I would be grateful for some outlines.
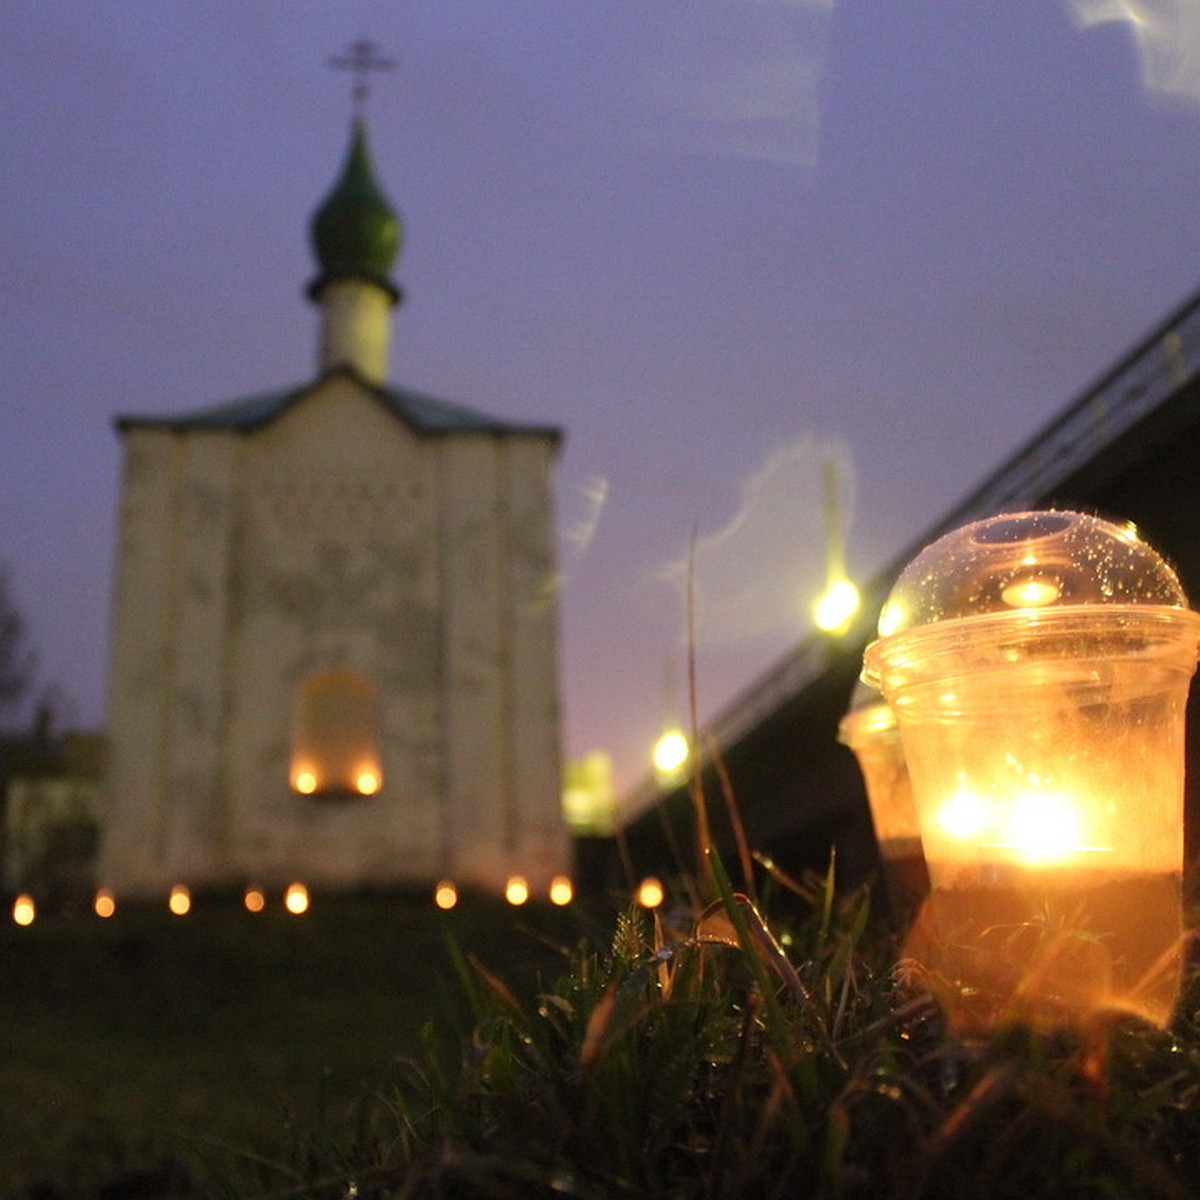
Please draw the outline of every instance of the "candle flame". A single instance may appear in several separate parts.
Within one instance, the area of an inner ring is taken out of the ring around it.
[[[1103,852],[1109,848],[1089,844],[1083,804],[1068,794],[1042,789],[1032,789],[1016,794],[1006,804],[998,805],[963,787],[943,803],[934,820],[941,832],[954,841],[972,844],[982,851],[998,851],[1007,859],[1029,866],[1063,865],[1078,861],[1082,855]]]
[[[1034,608],[1047,606],[1058,600],[1061,593],[1057,581],[1044,577],[1026,577],[1014,581],[1003,588],[1001,595],[1005,604],[1015,608]]]
[[[309,894],[306,885],[301,882],[294,882],[288,886],[285,894],[284,905],[288,912],[294,915],[301,915],[309,909]]]

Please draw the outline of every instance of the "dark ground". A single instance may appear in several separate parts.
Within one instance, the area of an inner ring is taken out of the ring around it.
[[[357,1102],[386,1086],[397,1062],[415,1048],[422,1028],[436,1013],[449,1022],[462,997],[447,948],[448,934],[510,981],[532,983],[541,969],[555,975],[560,961],[552,946],[576,942],[584,923],[578,911],[524,908],[477,900],[443,914],[424,896],[316,897],[308,914],[292,917],[279,905],[254,917],[235,898],[198,898],[189,917],[172,917],[163,906],[121,909],[105,922],[88,913],[41,918],[29,928],[0,924],[0,1196],[89,1197],[115,1181],[175,1161],[191,1181],[234,1168],[244,1152],[285,1159],[311,1131],[342,1126]]]

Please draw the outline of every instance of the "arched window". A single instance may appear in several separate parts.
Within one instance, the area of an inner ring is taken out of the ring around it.
[[[312,675],[299,685],[294,722],[291,770],[291,785],[295,791],[307,795],[372,795],[383,785],[378,727],[377,688],[357,673],[347,669],[332,669]]]

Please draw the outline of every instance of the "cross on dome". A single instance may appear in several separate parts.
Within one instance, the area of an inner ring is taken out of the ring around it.
[[[355,115],[363,115],[369,92],[369,74],[373,71],[390,71],[395,67],[395,60],[379,56],[376,44],[368,39],[360,38],[349,44],[346,54],[329,57],[327,61],[331,68],[354,71],[355,79],[352,95]]]

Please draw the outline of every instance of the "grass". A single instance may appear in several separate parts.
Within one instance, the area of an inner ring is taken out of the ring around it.
[[[200,899],[188,918],[172,917],[163,907],[123,908],[108,922],[86,915],[41,919],[28,928],[0,925],[0,1197],[23,1197],[33,1184],[50,1183],[65,1200],[92,1196],[104,1182],[175,1159],[205,1178],[236,1177],[244,1150],[270,1160],[292,1161],[308,1152],[318,1130],[349,1127],[357,1104],[389,1087],[397,1059],[417,1051],[422,1027],[439,1011],[444,1019],[463,1006],[446,945],[450,935],[520,981],[553,956],[537,938],[513,931],[526,922],[550,931],[575,922],[557,911],[517,914],[506,905],[470,899],[443,915],[425,897],[383,896],[323,900],[317,895],[310,913],[295,918],[279,908],[251,916],[233,898]]]
[[[408,1065],[373,1125],[340,1163],[326,1163],[299,1188],[273,1188],[265,1175],[254,1195],[332,1197],[610,1200],[614,1197],[863,1200],[1185,1200],[1200,1193],[1200,1055],[1194,979],[1171,1031],[1117,1019],[1100,1029],[1043,1036],[1016,1025],[967,1047],[947,1035],[935,1004],[909,970],[895,971],[891,942],[871,925],[865,896],[837,898],[829,881],[807,880],[770,929],[750,901],[733,893],[718,863],[711,863],[720,900],[669,923],[631,911],[618,919],[609,945],[580,944],[557,983],[526,1003],[490,971],[464,963],[463,981],[475,1020],[450,1067],[440,1045]]]
[[[203,904],[185,921],[156,910],[122,912],[114,921],[66,919],[0,931],[4,970],[0,999],[0,1171],[13,1197],[43,1179],[69,1200],[95,1195],[101,1181],[175,1157],[185,1161],[196,1195],[265,1200],[610,1200],[616,1198],[787,1200],[1186,1200],[1200,1194],[1200,985],[1192,977],[1170,1030],[1115,1019],[1102,1029],[1043,1036],[1016,1025],[966,1046],[949,1036],[917,973],[896,964],[893,939],[871,916],[866,895],[837,896],[831,877],[794,882],[760,871],[758,904],[734,892],[715,858],[702,871],[716,897],[706,903],[683,884],[671,909],[590,920],[578,911],[521,910],[482,901],[442,915],[424,900],[380,897],[320,903],[304,918],[246,915],[232,901]]]

